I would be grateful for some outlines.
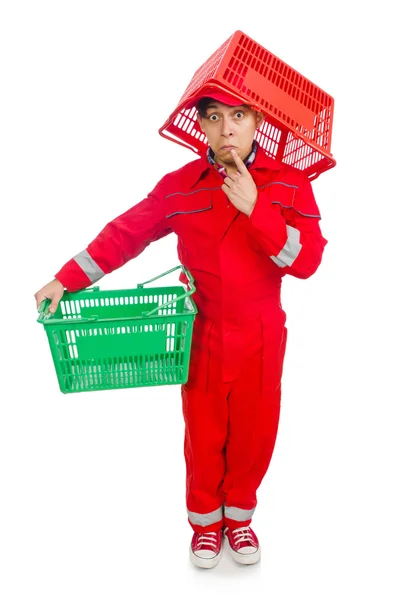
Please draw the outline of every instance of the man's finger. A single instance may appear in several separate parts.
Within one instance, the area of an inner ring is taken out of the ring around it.
[[[226,193],[224,194],[229,195],[230,191],[231,191],[229,187],[227,185],[223,184],[221,187],[221,189]]]
[[[232,156],[239,171],[241,175],[249,174],[249,172],[241,158],[240,158],[237,153],[233,148],[231,151]]]
[[[49,312],[54,313],[56,310],[58,306],[60,299],[58,296],[50,297],[49,297],[42,294],[36,296],[36,302],[38,311],[39,309],[41,304],[46,300],[51,300],[51,302],[48,307]]]
[[[57,300],[53,300],[49,307],[49,312],[54,313],[55,313],[56,309],[57,309],[58,305],[59,302]]]
[[[40,305],[45,299],[46,299],[46,297],[41,295],[40,296],[36,295],[35,294],[36,303],[38,310]]]
[[[233,182],[237,181],[239,179],[240,175],[240,173],[236,172],[234,173],[229,173],[226,179],[230,179]]]

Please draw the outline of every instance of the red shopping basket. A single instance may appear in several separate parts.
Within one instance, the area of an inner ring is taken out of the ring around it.
[[[334,102],[332,97],[241,31],[236,31],[196,72],[174,111],[159,130],[159,134],[200,154],[208,148],[207,138],[196,122],[196,108],[185,108],[208,88],[217,88],[241,99],[263,113],[265,117],[263,124],[256,132],[256,139],[269,156],[305,172],[312,181],[321,173],[335,166],[336,162],[331,153],[331,143]]]

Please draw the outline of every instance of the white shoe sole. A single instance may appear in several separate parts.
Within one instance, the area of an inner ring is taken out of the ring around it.
[[[230,550],[232,556],[235,561],[240,564],[247,565],[254,564],[260,561],[261,555],[261,549],[259,545],[257,552],[250,554],[242,554],[237,552],[232,549],[229,543],[227,536],[225,536],[225,540]]]
[[[198,567],[208,569],[215,567],[219,563],[222,552],[222,548],[217,555],[212,558],[202,558],[195,555],[193,551],[191,545],[189,549],[190,555],[190,559],[193,564]]]

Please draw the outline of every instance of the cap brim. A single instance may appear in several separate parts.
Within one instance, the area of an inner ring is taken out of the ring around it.
[[[187,103],[184,108],[191,108],[198,105],[197,104],[201,98],[212,98],[217,101],[223,104],[230,106],[239,106],[247,103],[241,98],[237,98],[228,94],[225,92],[215,89],[208,88],[196,96]]]

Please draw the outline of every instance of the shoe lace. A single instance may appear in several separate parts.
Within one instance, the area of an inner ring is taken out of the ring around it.
[[[198,547],[202,547],[203,545],[212,546],[215,548],[217,547],[216,540],[216,532],[209,532],[205,533],[199,534],[197,541],[197,545]]]
[[[252,531],[250,527],[243,527],[231,530],[231,532],[234,538],[235,542],[235,543],[248,542],[254,544],[254,540],[252,536]]]

